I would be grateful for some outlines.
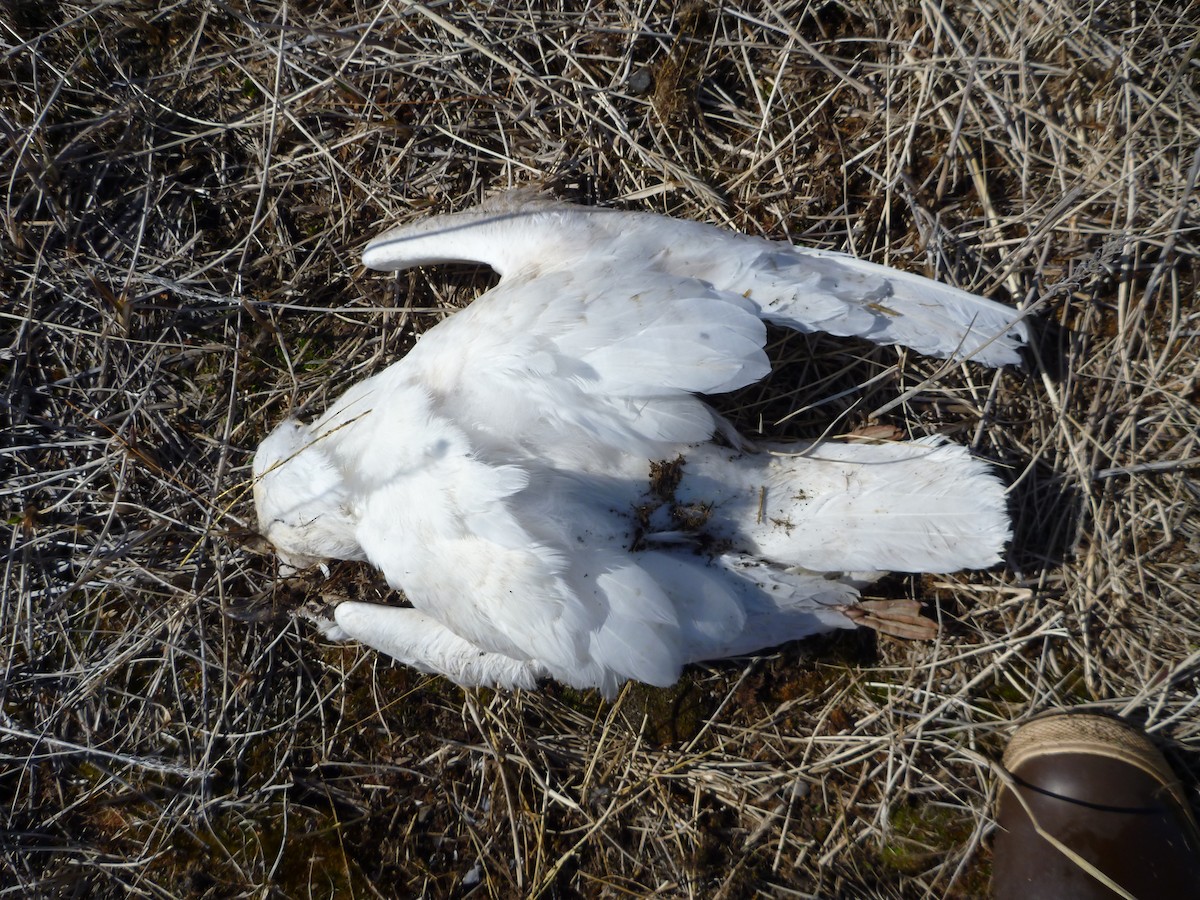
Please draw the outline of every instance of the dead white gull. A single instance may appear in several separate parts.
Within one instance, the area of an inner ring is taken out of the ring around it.
[[[765,323],[905,345],[926,354],[996,366],[1016,362],[1027,333],[1017,310],[925,278],[831,252],[801,248],[656,215],[579,207],[518,190],[458,214],[436,216],[386,232],[366,246],[364,264],[385,271],[452,261],[485,263],[501,275],[496,287],[428,331],[405,358],[347,390],[315,423],[285,420],[260,444],[253,465],[259,526],[287,567],[300,568],[330,558],[368,561],[411,601],[412,608],[343,601],[326,633],[363,642],[405,663],[464,684],[530,688],[543,677],[611,693],[627,679],[670,685],[688,662],[739,655],[822,631],[863,625],[911,637],[930,633],[914,603],[860,602],[858,586],[885,571],[942,573],[997,564],[1011,530],[1001,481],[962,447],[937,439],[887,443],[744,444],[701,398],[750,385],[768,375]]]

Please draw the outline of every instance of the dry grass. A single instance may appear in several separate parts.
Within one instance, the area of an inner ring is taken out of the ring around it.
[[[9,526],[0,612],[0,896],[557,897],[974,896],[987,884],[992,765],[1014,723],[1045,707],[1090,703],[1140,719],[1163,741],[1194,798],[1200,783],[1198,445],[1197,177],[1200,155],[1196,6],[1044,0],[764,2],[548,4],[345,2],[8,2],[0,13],[0,173],[4,512]],[[629,689],[613,704],[554,686],[535,694],[468,693],[318,637],[290,611],[305,596],[380,590],[358,567],[287,585],[249,541],[248,453],[293,404],[317,411],[333,393],[400,356],[418,333],[484,283],[475,273],[408,273],[395,282],[356,265],[360,244],[389,222],[472,204],[485,190],[545,179],[579,196],[852,251],[1040,310],[1042,341],[1024,373],[952,369],[889,349],[781,336],[775,381],[730,403],[743,428],[804,435],[843,431],[876,416],[915,435],[945,430],[1008,470],[1018,531],[1005,569],[952,577],[892,578],[880,590],[928,601],[944,625],[938,642],[908,645],[843,634],[689,672],[674,691]]]

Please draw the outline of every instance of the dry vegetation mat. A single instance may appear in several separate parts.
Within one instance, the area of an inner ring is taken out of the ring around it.
[[[1044,708],[1089,704],[1143,721],[1175,763],[1193,800],[1200,780],[1198,446],[1197,180],[1200,157],[1196,5],[1061,0],[495,3],[7,0],[0,8],[0,402],[5,543],[0,627],[0,897],[519,897],[972,897],[987,885],[995,761],[1015,723]],[[937,641],[907,644],[853,632],[786,646],[751,659],[690,668],[675,690],[627,689],[613,702],[553,685],[535,693],[465,692],[359,648],[328,643],[295,615],[298,606],[387,593],[371,572],[351,564],[285,581],[254,538],[248,454],[289,410],[317,411],[347,385],[399,358],[420,333],[489,284],[479,271],[368,273],[356,261],[363,242],[389,224],[470,205],[491,190],[547,182],[573,199],[656,211],[853,253],[1036,310],[1039,339],[1025,369],[994,373],[858,343],[780,334],[772,340],[775,377],[722,403],[744,431],[809,437],[885,423],[914,436],[944,432],[1003,469],[1018,530],[1006,565],[990,572],[885,579],[875,596],[918,598],[942,624]]]

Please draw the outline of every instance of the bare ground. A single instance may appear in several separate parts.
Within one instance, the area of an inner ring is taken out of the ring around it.
[[[1194,800],[1200,783],[1198,440],[1197,184],[1200,114],[1196,4],[1026,2],[628,3],[484,3],[8,2],[0,7],[0,250],[3,496],[7,540],[0,614],[0,896],[299,897],[867,897],[974,896],[986,891],[995,763],[1014,724],[1045,708],[1089,704],[1142,721],[1164,747]],[[318,636],[292,613],[299,602],[383,592],[360,566],[284,582],[253,538],[247,461],[259,438],[291,408],[318,411],[337,390],[400,357],[417,334],[488,283],[479,272],[368,274],[356,262],[363,241],[391,222],[465,206],[508,184],[544,182],[580,200],[653,210],[858,254],[1037,310],[1039,340],[1024,371],[950,368],[893,349],[780,335],[775,378],[724,405],[745,430],[813,437],[878,422],[967,442],[1007,473],[1017,531],[1006,566],[990,572],[884,581],[882,595],[917,597],[942,624],[938,641],[910,644],[846,633],[689,671],[675,690],[628,689],[613,703],[551,685],[538,693],[467,692]]]

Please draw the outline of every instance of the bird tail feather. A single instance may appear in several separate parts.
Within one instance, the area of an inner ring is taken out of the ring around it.
[[[971,457],[966,448],[935,437],[908,442],[872,444],[825,442],[809,445],[773,445],[770,453],[744,454],[710,445],[691,449],[673,501],[677,508],[704,503],[708,510],[705,532],[773,563],[819,572],[863,573],[863,578],[880,571],[939,572],[986,568],[998,562],[1011,533],[1003,485],[986,463]]]

